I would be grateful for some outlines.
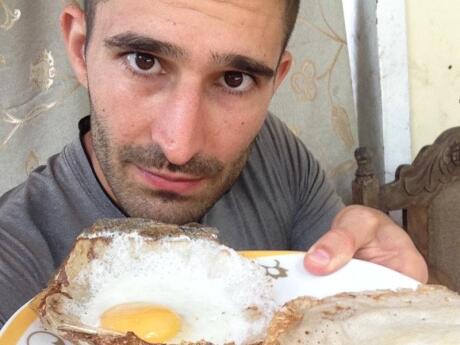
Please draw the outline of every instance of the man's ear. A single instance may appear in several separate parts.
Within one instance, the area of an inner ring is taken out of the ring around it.
[[[277,89],[281,84],[287,75],[291,67],[293,59],[292,54],[288,51],[287,50],[282,54],[276,73],[276,75],[274,83],[274,91],[278,90]]]
[[[88,88],[87,73],[87,67],[85,59],[86,28],[85,16],[84,13],[78,5],[67,5],[64,9],[61,15],[60,20],[61,31],[63,36],[66,47],[68,58],[77,79],[84,87]]]

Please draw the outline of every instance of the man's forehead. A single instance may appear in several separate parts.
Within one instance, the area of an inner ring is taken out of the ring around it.
[[[162,2],[167,5],[179,8],[189,9],[193,11],[199,11],[204,6],[210,9],[219,9],[224,8],[227,10],[238,10],[250,12],[262,13],[264,12],[269,13],[271,8],[282,8],[279,5],[284,1],[276,0],[206,0],[152,0],[155,1]]]
[[[98,20],[100,33],[105,38],[128,32],[132,32],[166,42],[178,41],[180,46],[192,40],[197,44],[202,44],[203,49],[214,44],[214,48],[222,48],[228,52],[233,49],[235,53],[244,53],[244,49],[266,51],[262,54],[270,54],[273,50],[278,56],[283,36],[282,14],[279,9],[280,0],[253,0],[249,1],[233,0],[228,1],[216,0],[138,0],[134,2],[129,0],[109,0],[102,5]],[[273,6],[271,10],[267,10],[269,3]],[[191,40],[183,40],[188,35]],[[226,38],[228,42],[223,42]]]
[[[105,0],[100,3],[99,7],[109,7],[121,9],[125,15],[124,19],[129,20],[127,17],[130,13],[140,10],[145,14],[155,18],[163,15],[157,10],[164,9],[171,11],[176,10],[189,16],[200,16],[223,20],[231,19],[238,20],[241,25],[245,24],[245,20],[252,20],[256,21],[261,20],[282,22],[284,14],[285,1],[281,0],[183,0],[138,0],[134,1],[128,0]]]
[[[215,8],[219,7],[224,8],[235,8],[247,11],[256,12],[268,12],[270,8],[275,7],[284,10],[286,0],[213,0],[149,0],[150,4],[161,3],[172,7],[185,8],[193,10],[199,10],[201,6],[213,7]],[[97,4],[103,4],[115,2],[123,2],[125,7],[137,3],[130,0],[91,0]]]

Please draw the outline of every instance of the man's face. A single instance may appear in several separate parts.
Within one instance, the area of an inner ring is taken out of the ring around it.
[[[285,54],[278,68],[283,38],[283,0],[234,0],[228,1],[206,0],[111,0],[98,5],[95,23],[86,54],[86,79],[92,106],[92,136],[85,141],[97,175],[106,190],[124,211],[131,216],[151,218],[164,222],[183,223],[198,220],[223,194],[233,183],[245,165],[251,144],[263,124],[271,97],[289,67],[290,57]]]

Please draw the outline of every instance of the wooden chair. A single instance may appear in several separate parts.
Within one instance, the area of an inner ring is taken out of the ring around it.
[[[352,186],[353,202],[359,204],[377,208],[387,213],[393,210],[403,210],[403,225],[419,250],[425,258],[428,264],[430,272],[430,282],[442,284],[460,293],[460,127],[455,127],[447,130],[440,135],[432,145],[422,148],[411,165],[401,165],[396,172],[395,181],[387,184],[380,184],[373,170],[371,153],[365,148],[358,148],[355,152],[355,156],[358,166]]]

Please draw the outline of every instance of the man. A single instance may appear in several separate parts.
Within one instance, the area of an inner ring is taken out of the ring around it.
[[[81,138],[50,159],[47,166],[38,168],[24,184],[7,193],[0,201],[0,322],[4,322],[13,312],[41,289],[68,252],[78,233],[99,218],[128,216],[152,218],[163,222],[182,223],[197,221],[219,228],[222,242],[237,249],[310,249],[304,260],[306,268],[316,274],[326,274],[339,268],[354,256],[388,266],[423,281],[427,279],[427,266],[406,234],[388,218],[377,211],[358,206],[344,207],[325,179],[324,173],[302,144],[291,134],[281,122],[266,112],[271,98],[289,70],[292,58],[285,48],[297,15],[298,0],[136,0],[88,0],[86,4],[86,15],[75,5],[66,6],[61,18],[61,25],[70,61],[80,83],[88,89],[91,101],[91,117],[80,122]]]

